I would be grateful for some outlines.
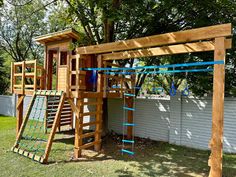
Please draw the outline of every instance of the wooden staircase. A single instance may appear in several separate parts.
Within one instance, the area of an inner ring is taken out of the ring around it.
[[[52,127],[53,123],[57,111],[56,107],[57,108],[60,102],[60,97],[56,97],[53,99],[52,100],[49,96],[47,99],[46,108],[45,116],[46,114],[45,123],[45,132],[47,132],[47,129]],[[72,110],[69,103],[65,100],[61,113],[58,125],[58,130],[60,131],[62,126],[66,126],[70,125],[71,128],[73,128],[73,115]]]

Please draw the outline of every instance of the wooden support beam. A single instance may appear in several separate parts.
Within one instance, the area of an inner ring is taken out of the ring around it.
[[[119,52],[104,54],[102,54],[103,60],[115,60],[124,59],[137,58],[155,56],[170,55],[177,54],[190,53],[199,52],[212,51],[215,49],[215,45],[213,41],[207,41],[203,42],[199,42],[182,44],[159,47],[144,49],[129,51]],[[232,39],[227,39],[225,42],[226,49],[232,48],[231,47],[232,43]]]
[[[14,91],[15,79],[14,75],[15,71],[14,63],[12,61],[11,64],[11,92],[13,95]]]
[[[21,82],[22,80],[21,86],[22,84],[21,88],[22,90],[22,94],[25,94],[25,61],[23,61],[22,64],[22,75]]]
[[[102,112],[103,106],[103,99],[102,95],[98,98],[97,99],[98,105],[96,107],[96,113],[97,111],[96,118],[96,122],[97,122],[95,130],[95,142],[97,142],[94,147],[95,151],[100,151],[101,149],[101,141],[102,125],[102,116],[103,110]]]
[[[77,159],[80,157],[81,157],[81,150],[80,146],[81,147],[83,142],[82,142],[83,126],[82,127],[83,121],[83,117],[79,115],[84,112],[83,111],[83,100],[81,99],[77,99],[76,107],[80,110],[76,111],[78,112],[76,117],[75,124],[75,133],[74,150],[74,158]]]
[[[211,154],[209,160],[210,171],[209,176],[212,177],[221,177],[222,175],[222,169],[223,147],[223,136],[224,104],[224,96],[225,74],[225,65],[214,65],[213,91],[212,117],[212,133],[210,142]],[[215,61],[220,60],[225,60],[225,52],[226,54],[225,45],[225,37],[215,38],[215,46],[214,57]]]
[[[96,100],[98,103],[96,107],[96,113],[97,111],[96,118],[96,124],[95,133],[96,131],[95,138],[95,142],[97,142],[94,147],[95,151],[100,151],[101,149],[101,136],[102,130],[103,116],[104,111],[103,110],[103,92],[104,80],[102,76],[102,74],[98,74],[97,87],[97,93],[100,93],[99,98],[98,96]],[[103,65],[103,61],[101,56],[98,56],[97,60],[98,62],[98,67],[102,67]]]
[[[224,36],[224,37],[231,36],[232,34],[232,25],[230,24],[221,24],[223,25],[218,25],[188,30],[169,33],[162,34],[139,38],[115,42],[89,46],[76,48],[77,53],[82,54],[90,54],[103,53],[117,51],[128,50],[140,48],[144,48],[148,47],[166,45],[178,43],[184,43],[193,41],[211,39]]]
[[[51,151],[51,149],[53,141],[56,131],[56,130],[58,126],[59,121],[61,112],[63,108],[64,102],[66,97],[66,93],[63,93],[61,97],[60,102],[58,106],[57,112],[54,120],[53,124],[48,140],[45,151],[43,163],[47,163],[50,151]]]
[[[23,120],[23,107],[24,97],[26,96],[22,95],[19,94],[18,97],[16,108],[16,116],[17,120],[16,133],[16,138],[18,134],[19,133]]]
[[[33,87],[36,92],[37,88],[37,62],[35,59],[34,62],[35,60],[34,65],[34,75],[33,73],[34,79],[34,83]]]

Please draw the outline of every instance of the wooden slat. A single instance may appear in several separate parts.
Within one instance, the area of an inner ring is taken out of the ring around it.
[[[89,54],[102,53],[116,51],[127,50],[141,48],[156,46],[172,44],[179,43],[184,43],[192,41],[202,40],[225,36],[231,36],[232,34],[232,25],[230,24],[221,24],[223,25],[218,25],[187,30],[183,31],[169,33],[139,38],[122,41],[119,41],[115,42],[89,46],[85,47],[80,47],[76,49],[77,53],[82,54]]]
[[[93,136],[95,136],[95,132],[90,132],[88,133],[82,134],[81,138],[82,137],[83,138],[87,138]]]
[[[83,142],[82,141],[81,134],[82,136],[83,131],[83,127],[81,125],[83,122],[83,117],[81,117],[81,113],[83,112],[82,100],[77,98],[77,105],[75,106],[73,102],[71,101],[73,100],[68,101],[70,104],[71,102],[72,110],[76,110],[73,112],[76,112],[75,127],[75,133],[74,150],[74,156],[76,159],[80,157],[81,155],[81,151],[80,147],[81,147]]]
[[[97,105],[99,103],[97,102],[87,101],[89,102],[83,102],[83,105]]]
[[[94,125],[98,123],[97,121],[92,121],[94,122],[83,123],[82,126],[84,127]]]
[[[108,54],[104,54],[102,55],[104,60],[111,60],[122,59],[137,58],[154,56],[171,55],[175,54],[188,53],[199,52],[208,51],[212,51],[215,49],[214,42],[210,41],[206,41],[208,42],[200,42],[192,43],[180,44],[168,46],[159,47],[146,49],[134,50],[133,51],[117,52]],[[228,49],[232,47],[232,39],[227,39],[226,42],[226,49]]]
[[[91,142],[86,144],[85,144],[79,147],[80,150],[88,148],[92,146],[93,146],[99,142]]]
[[[15,72],[14,77],[18,77],[22,76],[22,73],[16,73]]]
[[[12,62],[11,62],[11,92],[13,95],[14,91],[13,93],[14,89],[13,85],[15,84],[15,79],[14,75],[15,71],[14,63]]]
[[[25,73],[25,77],[34,77],[35,75],[35,73]]]
[[[209,177],[221,177],[222,175],[222,170],[223,148],[223,136],[224,114],[224,96],[225,74],[225,65],[215,65],[214,67],[213,88],[213,92],[212,113],[212,133],[210,142],[211,154],[209,159],[209,163],[210,169]],[[226,54],[224,42],[225,44],[225,39],[226,38],[222,37],[221,38],[217,38],[215,39],[216,47],[214,53],[214,57],[215,61],[220,60],[225,60],[225,52]]]
[[[25,150],[23,150],[19,148],[12,148],[11,150],[16,153],[20,154],[31,159],[32,159],[41,163],[43,163],[43,157],[36,155],[30,152],[28,152]]]
[[[34,85],[25,85],[25,88],[34,88]]]
[[[29,60],[24,62],[26,63],[24,64],[28,64],[26,65],[31,64],[35,64],[36,62],[36,60]]]
[[[15,85],[12,87],[17,88],[22,88],[22,85]]]
[[[81,113],[81,116],[90,116],[88,115],[92,116],[90,115],[96,115],[98,113],[96,112],[88,112],[84,113]]]
[[[25,61],[23,61],[22,64],[22,77],[21,82],[22,88],[21,86],[22,90],[23,94],[24,94],[25,88]]]
[[[97,99],[97,100],[99,103],[96,108],[97,115],[96,116],[96,121],[97,123],[95,129],[96,134],[95,135],[95,142],[97,142],[94,147],[94,148],[96,151],[100,151],[101,149],[101,141],[102,125],[102,120],[103,104],[103,100],[102,96],[98,98]]]

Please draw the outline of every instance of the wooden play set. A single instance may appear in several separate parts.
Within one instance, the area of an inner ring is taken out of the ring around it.
[[[210,176],[222,176],[222,157],[224,102],[225,63],[226,49],[231,49],[231,42],[232,30],[231,24],[218,25],[145,37],[90,46],[78,47],[72,50],[72,44],[78,40],[80,36],[77,32],[71,29],[45,35],[35,38],[36,42],[43,44],[45,48],[44,59],[44,66],[39,66],[36,60],[30,61],[25,61],[12,63],[11,79],[12,87],[12,93],[18,94],[18,101],[16,106],[17,114],[17,138],[12,150],[13,151],[33,159],[42,163],[47,163],[55,134],[62,126],[69,126],[75,130],[74,149],[74,159],[80,158],[82,150],[93,146],[96,151],[100,151],[102,141],[101,137],[103,116],[103,98],[123,98],[125,114],[126,118],[123,123],[125,135],[122,143],[134,144],[133,131],[134,125],[133,120],[135,91],[140,88],[135,86],[136,74],[141,73],[153,74],[181,72],[181,70],[168,70],[177,67],[185,67],[213,65],[215,69],[195,69],[183,70],[184,72],[214,72],[213,79],[212,135],[209,145],[211,149],[211,154],[209,160],[210,172]],[[199,52],[207,52],[214,51],[214,60],[209,62],[186,63],[173,65],[151,66],[147,66],[132,68],[118,65],[112,61],[145,57],[169,55]],[[31,95],[33,96],[23,119],[23,103],[25,95]],[[93,132],[84,133],[83,129],[89,126],[94,126]],[[88,122],[83,121],[85,116],[94,116],[95,119]],[[134,154],[132,150],[125,149],[125,145],[121,151],[130,155]],[[83,138],[93,137],[94,141],[84,144]],[[88,112],[84,112],[84,106],[95,106]],[[30,141],[34,141],[34,144],[29,144]],[[162,71],[160,68],[166,68]],[[36,133],[42,130],[42,133]],[[53,84],[57,84],[53,88]]]

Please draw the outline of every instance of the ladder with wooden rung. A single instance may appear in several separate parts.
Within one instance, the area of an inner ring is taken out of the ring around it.
[[[13,152],[17,153],[32,159],[41,163],[47,163],[49,155],[52,145],[53,141],[59,121],[61,112],[63,110],[63,106],[66,99],[66,95],[63,91],[49,90],[38,90],[40,91],[35,91],[30,103],[23,122],[19,132],[17,136],[16,141],[12,149]],[[53,118],[52,125],[49,131],[49,134],[44,134],[43,110],[52,110],[56,112]],[[58,104],[54,107],[49,109],[45,104],[45,98],[49,98],[53,100],[58,100]]]
[[[77,105],[79,109],[79,120],[76,121],[76,125],[75,125],[78,129],[78,131],[75,136],[78,135],[75,139],[75,158],[77,158],[81,156],[81,151],[82,149],[86,149],[96,145],[100,146],[101,142],[101,135],[102,131],[101,127],[102,121],[102,103],[103,105],[102,98],[102,93],[92,93],[91,95],[89,94],[82,94],[82,97],[78,100]],[[90,129],[92,128],[92,132],[84,132],[87,127]],[[89,122],[85,122],[85,117],[89,117]],[[85,107],[86,107],[90,110],[87,112],[85,112]],[[93,140],[90,142],[86,141],[86,138],[88,141],[88,138]]]

